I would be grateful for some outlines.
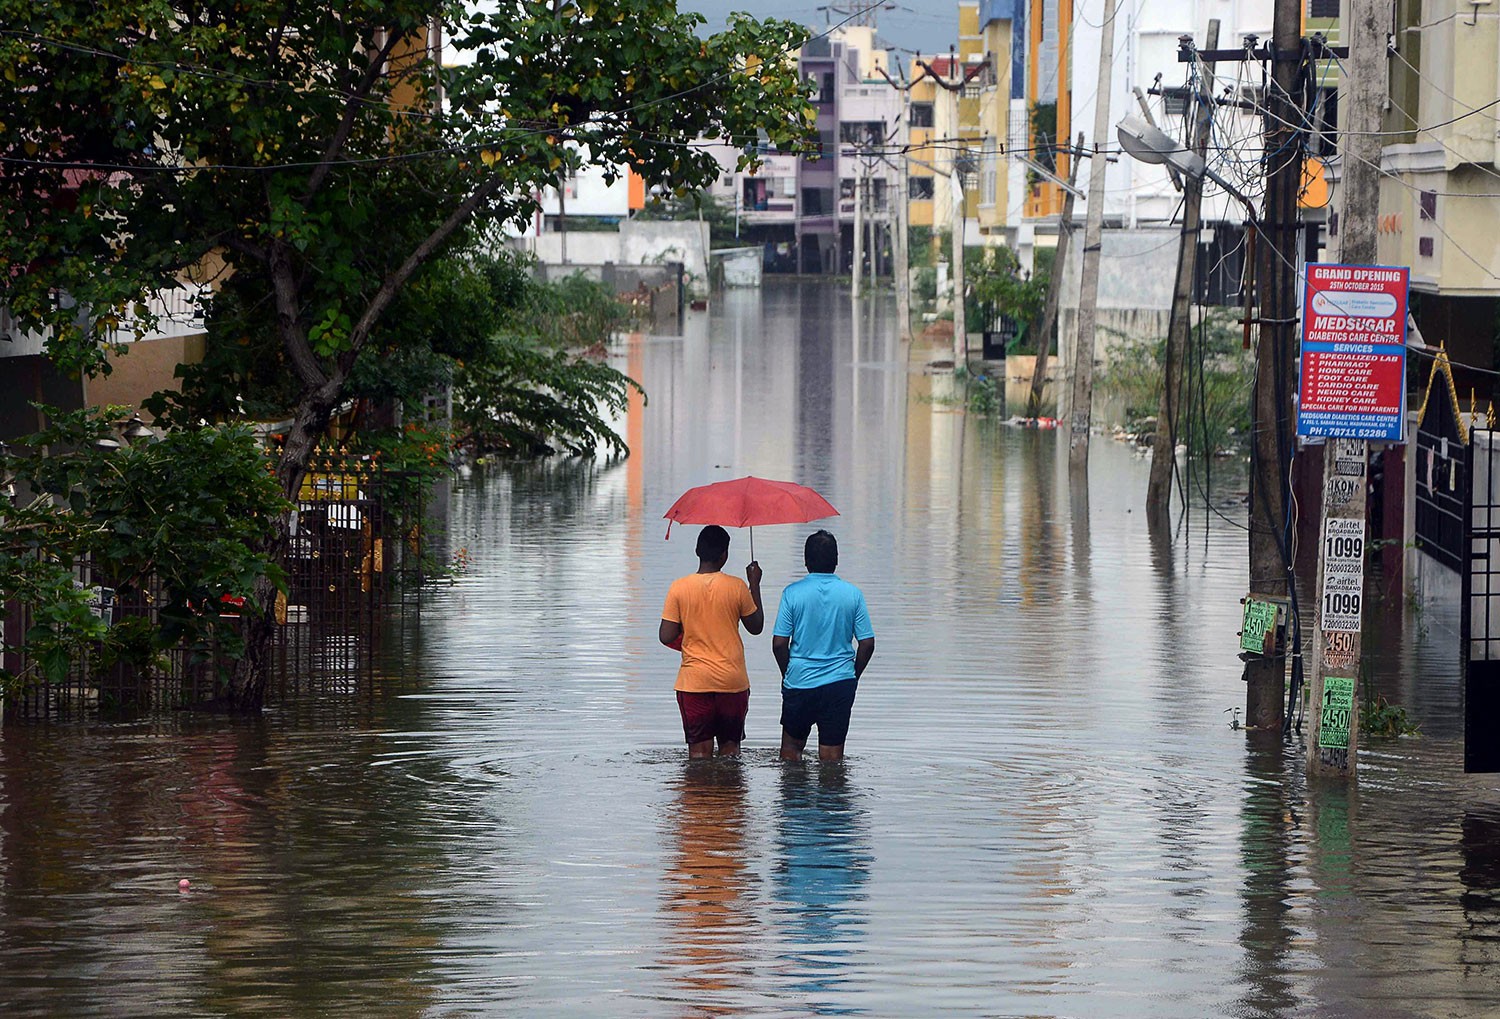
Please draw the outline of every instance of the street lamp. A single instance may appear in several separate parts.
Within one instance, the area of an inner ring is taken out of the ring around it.
[[[146,425],[137,412],[125,424],[122,429],[122,436],[129,444],[133,445],[143,439],[153,442],[156,438],[155,432]]]
[[[1174,138],[1137,115],[1132,114],[1125,117],[1117,126],[1117,137],[1122,148],[1135,159],[1148,164],[1169,166],[1185,177],[1196,180],[1206,178],[1221,187],[1228,194],[1245,205],[1249,219],[1254,222],[1256,218],[1255,209],[1249,198],[1210,168],[1203,157],[1189,149]]]

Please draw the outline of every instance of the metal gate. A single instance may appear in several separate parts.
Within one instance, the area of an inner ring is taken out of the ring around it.
[[[1447,385],[1429,386],[1429,397],[1424,402],[1415,438],[1415,459],[1410,468],[1416,472],[1414,532],[1418,549],[1455,572],[1463,573],[1465,568],[1465,498],[1469,486],[1468,439],[1460,413]]]
[[[1464,666],[1465,772],[1500,772],[1500,431],[1476,428],[1471,430],[1466,460],[1466,477],[1471,483],[1463,488],[1464,564],[1462,571],[1461,642]]]

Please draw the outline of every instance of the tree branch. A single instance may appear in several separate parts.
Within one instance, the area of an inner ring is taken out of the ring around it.
[[[461,227],[470,220],[480,204],[493,195],[503,186],[504,180],[497,174],[485,180],[430,234],[421,242],[398,268],[383,281],[350,333],[350,347],[340,358],[340,372],[346,374],[369,337],[377,321],[405,283]]]
[[[223,236],[223,242],[230,250],[249,257],[260,262],[266,262],[270,260],[267,250],[263,247],[252,243],[231,233]]]
[[[276,299],[276,327],[301,382],[308,388],[322,387],[329,381],[307,341],[306,332],[298,326],[299,290],[294,275],[294,269],[283,245],[275,243],[270,250],[269,267]]]
[[[309,178],[307,186],[300,200],[304,208],[308,205],[333,168],[333,158],[347,142],[352,131],[360,108],[364,105],[366,97],[373,87],[396,44],[403,36],[392,30],[383,44],[372,56],[363,74],[349,94],[340,123]]]

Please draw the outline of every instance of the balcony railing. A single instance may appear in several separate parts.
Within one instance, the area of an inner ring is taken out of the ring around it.
[[[131,309],[126,311],[116,326],[105,331],[100,340],[111,344],[197,335],[205,332],[204,305],[210,292],[206,287],[194,285],[176,287],[150,296],[146,303],[154,322],[147,328]],[[0,357],[33,355],[41,353],[50,337],[45,333],[21,330],[6,308],[0,308]]]

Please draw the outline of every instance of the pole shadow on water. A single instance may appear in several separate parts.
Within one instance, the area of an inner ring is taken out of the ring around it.
[[[1068,476],[1071,519],[1074,573],[1080,595],[1087,598],[1090,593],[1089,580],[1090,568],[1090,505],[1089,478],[1087,469],[1070,468]]]
[[[849,1005],[846,983],[866,932],[868,918],[864,905],[872,855],[867,813],[846,763],[825,763],[815,766],[788,765],[782,769],[773,886],[781,919],[780,930],[787,942],[781,958],[788,990],[794,993],[802,1010],[815,1015],[864,1014],[865,1010]]]

